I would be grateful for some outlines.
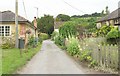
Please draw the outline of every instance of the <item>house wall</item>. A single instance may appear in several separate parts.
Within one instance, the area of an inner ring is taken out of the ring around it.
[[[29,36],[30,38],[32,35],[35,36],[35,32],[34,29],[27,24],[23,23],[19,23],[18,26],[18,38],[21,38],[21,36],[24,40],[26,38],[27,41],[25,42],[29,42],[28,41],[28,35],[25,35],[26,30],[30,29],[31,30],[31,34]],[[10,36],[6,36],[6,38],[12,38],[15,42],[15,34],[16,30],[15,23],[7,23],[9,22],[0,24],[0,26],[10,26]],[[2,39],[0,42],[1,45],[2,41]],[[0,38],[2,38],[1,36]]]
[[[99,29],[102,25],[100,22],[98,23],[97,24],[97,28]]]
[[[114,25],[114,20],[110,20],[110,25]]]
[[[0,25],[1,26],[10,26],[10,36],[6,36],[9,37],[14,37],[15,36],[16,28],[14,23],[3,23],[1,24]],[[18,24],[18,34],[20,29],[20,24]]]
[[[119,19],[113,19],[115,20],[111,20],[100,22],[97,23],[97,27],[100,26],[105,25],[103,24],[109,25],[107,26],[113,25],[113,26],[118,23]]]

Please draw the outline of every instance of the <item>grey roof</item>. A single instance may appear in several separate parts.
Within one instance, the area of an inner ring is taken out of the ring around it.
[[[14,13],[10,11],[2,11],[4,12],[0,12],[1,15],[0,16],[2,16],[0,20],[0,22],[6,22],[15,21],[15,13]],[[20,21],[27,22],[28,20],[20,16],[18,16],[18,21]]]
[[[3,22],[15,22],[15,13],[12,12],[8,10],[9,11],[6,11],[0,12],[0,23]],[[27,25],[33,28],[35,28],[30,21],[20,16],[18,16],[18,22],[20,22],[24,23],[22,22],[29,23],[31,25]]]
[[[117,9],[111,13],[104,17],[103,17],[99,20],[97,21],[100,22],[105,21],[113,19],[120,18],[120,8]]]
[[[55,21],[54,24],[54,29],[57,29],[65,22],[61,21]]]

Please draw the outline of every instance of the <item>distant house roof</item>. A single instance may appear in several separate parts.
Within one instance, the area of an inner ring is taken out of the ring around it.
[[[111,13],[104,17],[103,17],[99,20],[96,22],[100,22],[109,20],[113,19],[120,18],[120,8],[117,9]]]
[[[1,15],[0,16],[2,16],[0,20],[0,22],[8,22],[15,21],[15,13],[12,12],[8,10],[9,11],[6,11],[0,12]],[[23,22],[30,22],[28,20],[20,16],[18,16],[18,21]]]
[[[65,22],[61,21],[55,21],[54,24],[54,29],[59,29],[59,27]]]

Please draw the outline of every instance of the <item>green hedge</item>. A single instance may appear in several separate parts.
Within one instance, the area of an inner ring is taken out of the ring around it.
[[[39,38],[43,39],[41,40],[45,40],[49,39],[49,35],[45,33],[40,33]]]
[[[77,34],[77,32],[76,23],[72,21],[71,21],[64,23],[59,29],[59,33],[62,37],[67,38],[74,36],[78,35]]]

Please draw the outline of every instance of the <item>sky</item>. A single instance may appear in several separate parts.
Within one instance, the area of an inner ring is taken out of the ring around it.
[[[120,0],[22,0],[18,0],[18,14],[23,17],[29,20],[30,21],[32,21],[33,20],[36,15],[37,17],[37,9],[34,7],[37,7],[39,11],[38,12],[38,16],[41,17],[45,15],[43,14],[48,14],[53,16],[55,17],[59,14],[66,14],[70,16],[74,15],[78,15],[89,14],[96,12],[100,12],[99,13],[103,11],[101,10],[105,10],[105,8],[107,5],[110,11],[111,12],[118,8],[118,3]],[[15,0],[0,0],[0,11],[5,11],[9,10],[13,12],[15,12]],[[24,11],[24,6],[25,4],[25,9]],[[24,1],[24,5],[23,6],[23,1]],[[25,10],[26,10],[26,14],[25,15]]]

